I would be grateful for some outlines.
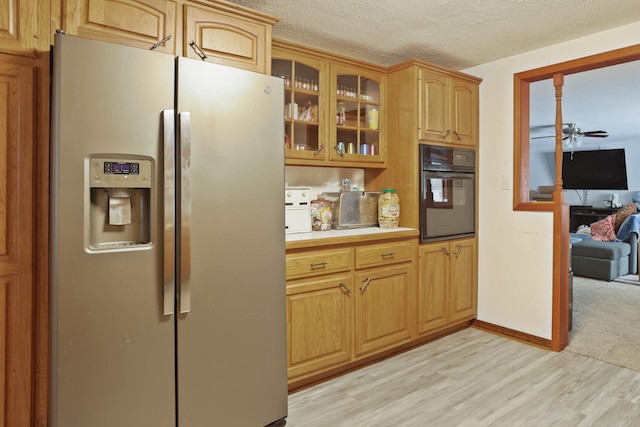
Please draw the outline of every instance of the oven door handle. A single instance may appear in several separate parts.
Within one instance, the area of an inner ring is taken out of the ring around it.
[[[449,179],[474,179],[475,175],[474,173],[467,173],[445,172],[436,172],[424,171],[424,178]]]

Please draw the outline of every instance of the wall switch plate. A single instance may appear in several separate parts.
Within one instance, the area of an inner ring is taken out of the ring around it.
[[[511,188],[511,176],[507,174],[503,174],[502,177],[502,189],[505,190],[510,190]]]

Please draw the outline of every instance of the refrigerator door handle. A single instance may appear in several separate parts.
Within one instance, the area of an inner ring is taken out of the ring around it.
[[[191,291],[190,290],[191,266],[191,197],[190,170],[191,152],[190,145],[191,139],[190,112],[180,112],[178,115],[179,119],[180,163],[181,172],[180,181],[180,196],[181,200],[180,217],[180,268],[179,295],[179,309],[180,313],[186,313],[190,312]]]
[[[163,149],[164,165],[164,247],[175,247],[175,230],[174,226],[175,222],[175,114],[174,110],[165,110],[162,112],[163,122],[163,131],[164,145]],[[175,259],[173,251],[164,251],[163,309],[163,315],[170,315],[174,314],[175,299]]]

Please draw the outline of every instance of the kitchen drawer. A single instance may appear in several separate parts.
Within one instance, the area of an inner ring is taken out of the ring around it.
[[[353,264],[353,248],[341,248],[336,249],[296,253],[286,255],[286,279],[313,276],[350,270]]]
[[[359,269],[402,262],[412,261],[413,257],[415,246],[413,241],[404,241],[402,242],[392,242],[380,244],[363,246],[356,248],[356,269]]]

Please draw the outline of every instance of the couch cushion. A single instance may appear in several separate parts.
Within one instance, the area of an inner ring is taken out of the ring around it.
[[[592,239],[595,240],[608,242],[616,239],[616,233],[614,227],[616,216],[616,214],[612,214],[599,221],[595,222],[590,225]]]
[[[579,276],[592,278],[606,281],[610,281],[620,276],[629,274],[628,263],[629,265],[629,257],[623,257],[616,260],[611,260],[577,256],[572,256],[572,269],[575,275]]]
[[[617,233],[620,227],[625,220],[631,215],[637,213],[637,203],[633,203],[620,208],[615,215],[616,216],[615,221],[614,228],[615,226],[615,232]]]
[[[579,242],[572,245],[572,255],[576,256],[614,260],[626,256],[628,257],[630,253],[630,245],[622,242],[605,242],[593,240],[585,240],[580,242]]]
[[[591,234],[575,233],[570,233],[570,244],[574,244],[582,241],[591,239]]]

